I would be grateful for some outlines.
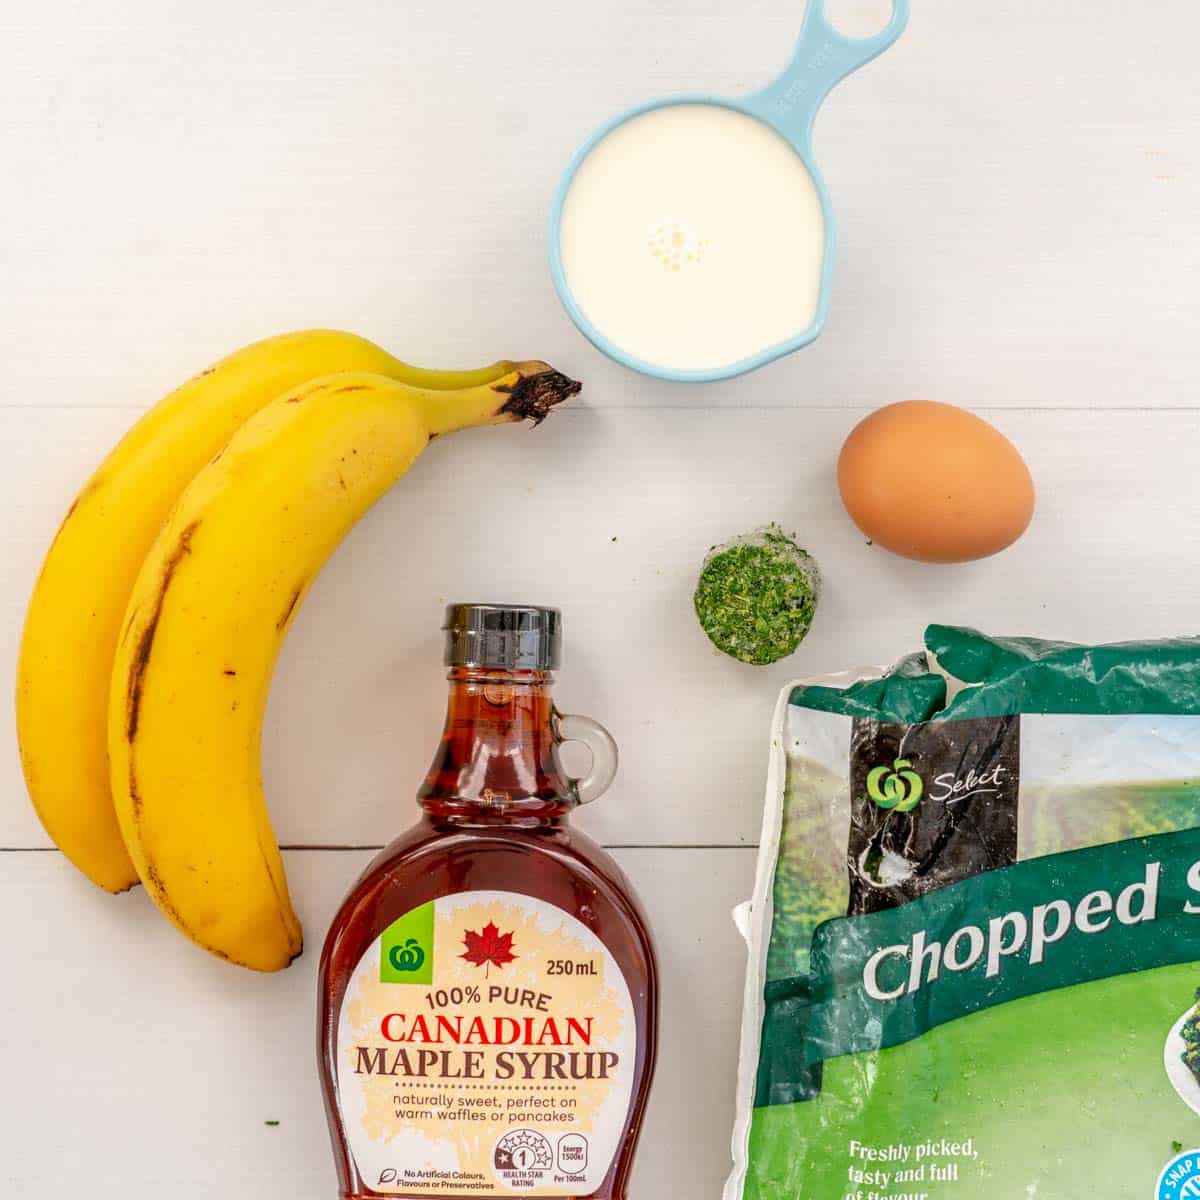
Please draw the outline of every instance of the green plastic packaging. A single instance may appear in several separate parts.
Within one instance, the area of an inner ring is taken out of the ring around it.
[[[790,684],[776,709],[759,871],[745,926],[750,946],[729,1200],[1168,1200],[1200,1194],[1200,640],[1190,639],[1088,647],[932,625],[923,649],[889,669]]]

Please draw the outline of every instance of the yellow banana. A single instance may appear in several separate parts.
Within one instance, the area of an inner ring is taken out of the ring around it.
[[[264,971],[282,969],[300,953],[301,937],[262,792],[260,769],[261,730],[273,668],[285,634],[322,564],[362,514],[406,471],[433,436],[472,425],[540,418],[580,387],[544,364],[529,362],[493,383],[459,391],[416,389],[369,373],[342,374],[303,385],[261,409],[187,488],[146,558],[133,590],[114,664],[108,734],[112,789],[122,833],[146,889],[166,916],[197,944],[236,964]]]
[[[18,666],[17,715],[22,762],[30,795],[45,829],[70,861],[102,888],[118,893],[138,881],[121,837],[110,793],[106,738],[109,683],[120,626],[138,570],[162,524],[187,484],[253,413],[297,384],[339,371],[370,371],[423,388],[461,388],[485,384],[513,370],[510,361],[468,372],[437,372],[407,366],[367,340],[344,332],[316,330],[288,334],[255,343],[217,363],[174,392],[139,420],[88,481],[71,507],[45,560],[28,611]]]

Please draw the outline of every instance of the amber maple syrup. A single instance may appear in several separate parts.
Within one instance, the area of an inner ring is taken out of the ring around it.
[[[653,1071],[657,1031],[657,971],[652,939],[630,885],[608,853],[569,825],[570,810],[604,792],[616,771],[616,751],[610,735],[588,718],[560,715],[551,697],[562,632],[555,609],[457,604],[446,611],[450,696],[444,735],[419,796],[424,817],[376,858],[348,895],[327,937],[320,968],[318,1054],[342,1197],[580,1196],[624,1200]],[[570,739],[590,745],[594,766],[582,781],[566,776],[557,747]]]

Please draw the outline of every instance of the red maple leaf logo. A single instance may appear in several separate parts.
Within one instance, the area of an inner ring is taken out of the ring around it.
[[[499,930],[495,923],[490,921],[478,932],[466,931],[464,937],[466,952],[459,957],[477,966],[485,966],[485,978],[489,974],[491,965],[502,967],[515,960],[517,956],[512,953],[513,941],[513,933],[500,934]]]

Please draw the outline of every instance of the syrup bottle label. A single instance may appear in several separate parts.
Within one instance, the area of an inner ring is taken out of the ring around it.
[[[337,1084],[349,1150],[366,1185],[380,1194],[586,1196],[599,1188],[616,1157],[628,1116],[635,1068],[636,1028],[630,993],[623,974],[603,943],[571,914],[534,898],[510,892],[474,891],[444,897],[406,913],[383,932],[359,961],[343,999],[338,1025]]]

